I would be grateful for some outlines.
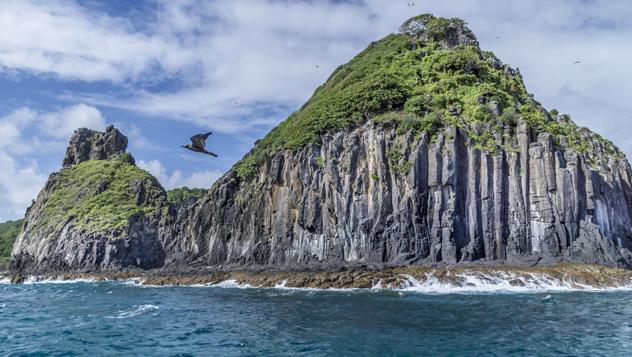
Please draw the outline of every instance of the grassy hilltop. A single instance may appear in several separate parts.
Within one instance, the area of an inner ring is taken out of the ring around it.
[[[475,37],[462,20],[441,18],[426,14],[412,18],[403,24],[400,33],[389,35],[374,43],[347,63],[337,68],[304,105],[264,137],[245,158],[236,165],[237,174],[244,179],[253,174],[269,154],[281,150],[297,150],[310,143],[318,144],[320,135],[327,132],[351,129],[372,119],[377,124],[395,126],[400,134],[410,131],[436,133],[447,127],[458,127],[470,137],[479,149],[489,151],[511,148],[509,142],[517,125],[522,122],[536,132],[547,132],[566,139],[561,145],[579,152],[591,151],[590,141],[601,142],[607,154],[624,156],[613,144],[587,129],[578,127],[567,115],[561,115],[555,110],[547,111],[528,93],[519,72],[504,65],[493,53],[481,50]],[[445,45],[457,34],[468,41],[454,46]]]

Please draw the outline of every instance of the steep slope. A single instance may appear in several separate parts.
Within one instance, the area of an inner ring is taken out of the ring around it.
[[[461,20],[422,15],[406,22],[399,32],[374,43],[352,60],[337,69],[304,106],[268,134],[172,228],[175,238],[168,261],[174,263],[196,259],[212,264],[292,265],[313,262],[335,265],[358,263],[451,263],[482,260],[514,264],[577,261],[629,267],[632,261],[631,208],[632,199],[630,167],[624,156],[612,143],[573,123],[568,116],[545,110],[526,90],[519,72],[505,65],[491,53],[479,50],[476,38]]]
[[[166,193],[152,176],[135,166],[133,158],[125,152],[127,139],[111,126],[103,133],[82,129],[76,131],[67,150],[62,171],[52,174],[34,203],[26,212],[24,229],[17,239],[12,254],[12,269],[36,272],[77,270],[90,271],[112,271],[124,268],[151,268],[163,265],[164,256],[158,230],[161,217],[168,214]]]

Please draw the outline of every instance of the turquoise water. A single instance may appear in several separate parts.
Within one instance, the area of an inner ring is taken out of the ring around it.
[[[0,284],[0,355],[19,356],[59,355],[232,356],[367,356],[478,356],[530,355],[629,356],[632,352],[632,292],[599,292],[447,294],[440,295],[387,291],[305,291],[274,289],[250,289],[211,287],[145,287],[113,282],[77,282],[22,285]]]

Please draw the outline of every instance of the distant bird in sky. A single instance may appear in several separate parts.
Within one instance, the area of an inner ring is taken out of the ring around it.
[[[409,8],[410,7],[414,7],[415,5],[415,3],[408,3]]]
[[[319,65],[314,66],[317,68],[320,68]]]
[[[582,62],[578,60],[579,61],[575,61],[574,64],[578,64]]]
[[[189,150],[200,153],[204,153],[214,157],[218,157],[218,155],[212,152],[206,150],[205,146],[207,138],[213,133],[209,132],[205,134],[198,134],[191,137],[192,144],[183,145],[182,147],[186,148]]]
[[[500,39],[500,36],[496,36],[496,39]]]

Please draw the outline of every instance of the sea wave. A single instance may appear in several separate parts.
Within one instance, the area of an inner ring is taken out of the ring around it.
[[[140,305],[131,310],[123,311],[119,311],[119,313],[115,316],[110,316],[107,318],[112,318],[121,319],[133,317],[150,312],[158,310],[159,308],[158,306],[149,304],[144,304],[146,305]]]
[[[40,284],[64,284],[87,283],[93,283],[99,280],[86,278],[70,279],[48,278],[34,277],[36,276],[29,276],[21,283],[25,285]]]
[[[249,288],[253,288],[253,286],[247,283],[240,282],[234,279],[229,279],[216,284],[200,285],[195,285],[198,286],[219,287],[224,288],[238,288],[242,289]]]
[[[528,273],[496,272],[491,273],[477,272],[451,272],[438,276],[431,272],[420,278],[407,274],[401,274],[395,283],[383,284],[380,280],[373,286],[372,290],[383,290],[381,289],[434,294],[470,293],[493,293],[512,292],[516,293],[535,292],[595,291],[632,291],[632,281],[623,281],[611,286],[593,286],[567,278],[557,278],[539,273]]]

